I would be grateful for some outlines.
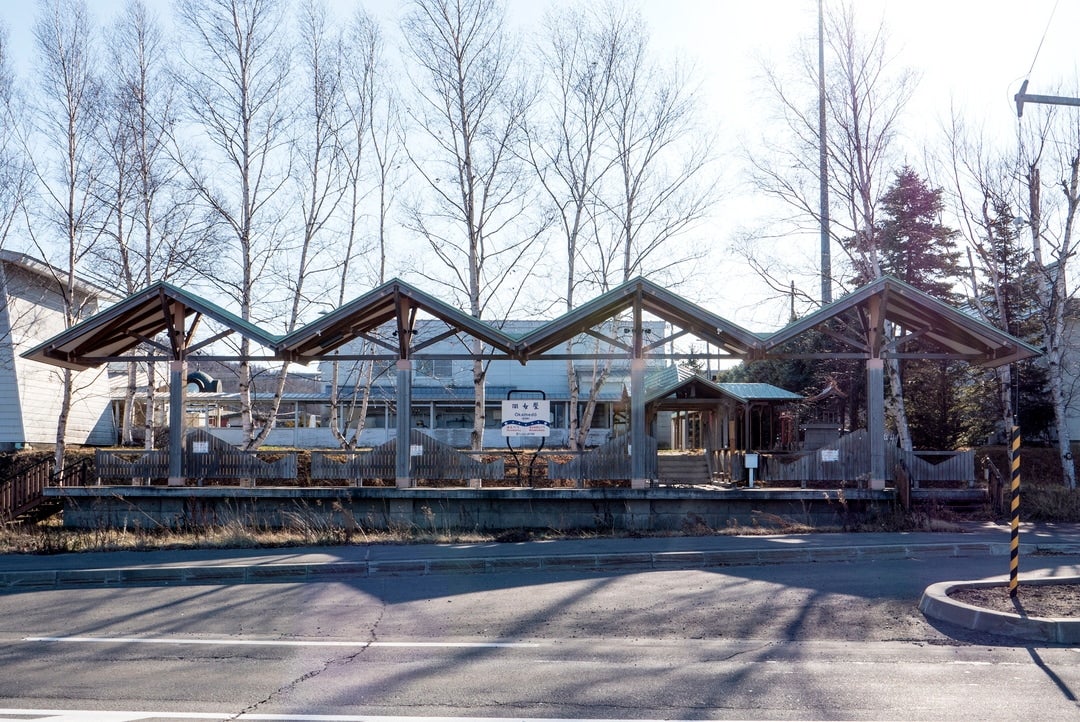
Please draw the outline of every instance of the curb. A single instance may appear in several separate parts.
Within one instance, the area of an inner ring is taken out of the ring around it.
[[[949,597],[949,591],[966,588],[1000,587],[1008,582],[1007,576],[989,580],[940,582],[927,587],[920,600],[919,609],[925,616],[974,630],[1035,641],[1075,645],[1080,642],[1080,618],[1059,618],[1031,617],[973,606]],[[1021,578],[1021,584],[1032,585],[1073,584],[1080,583],[1080,577]]]
[[[181,565],[87,569],[15,570],[0,572],[0,592],[45,589],[176,584],[242,584],[307,581],[328,581],[350,577],[422,576],[438,574],[478,574],[539,571],[586,572],[607,570],[650,571],[701,569],[735,566],[891,560],[933,556],[956,557],[1009,554],[1009,544],[992,542],[952,542],[940,544],[905,544],[782,549],[640,552],[619,552],[554,556],[536,555],[353,561],[311,563],[274,563],[250,565]],[[1080,553],[1080,546],[1056,545],[1051,553]],[[1048,552],[1045,546],[1024,545],[1025,553]]]

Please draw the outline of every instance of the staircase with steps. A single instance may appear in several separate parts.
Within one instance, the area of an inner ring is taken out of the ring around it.
[[[5,479],[0,479],[0,524],[26,524],[40,521],[62,510],[62,503],[59,499],[44,496],[43,489],[47,486],[79,485],[84,486],[93,483],[93,464],[86,459],[68,465],[61,474],[54,473],[51,459],[44,459],[17,471]]]
[[[669,483],[684,483],[695,484],[708,483],[712,481],[707,462],[704,452],[672,453],[658,454],[658,461],[657,472],[659,481]]]

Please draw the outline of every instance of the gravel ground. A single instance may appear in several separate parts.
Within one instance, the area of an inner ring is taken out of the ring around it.
[[[1028,616],[1053,618],[1072,617],[1080,617],[1080,584],[1042,584],[1038,585],[1021,583],[1018,587],[1016,599],[1010,598],[1007,585],[991,587],[958,589],[949,593],[950,598],[979,607],[1001,612],[1006,612]]]

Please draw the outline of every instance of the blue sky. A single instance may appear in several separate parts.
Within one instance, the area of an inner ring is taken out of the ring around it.
[[[915,164],[953,105],[963,108],[970,121],[984,125],[1004,144],[1010,144],[1017,122],[1012,98],[1031,69],[1029,93],[1075,94],[1079,53],[1074,42],[1080,23],[1080,1],[1057,0],[857,0],[858,15],[869,28],[884,20],[897,66],[909,66],[921,74],[921,82],[904,119],[902,145]],[[799,38],[815,35],[817,20],[817,0],[641,0],[639,4],[650,26],[656,51],[669,57],[677,56],[697,66],[707,120],[714,125],[726,148],[734,153],[745,142],[752,142],[768,107],[759,79],[762,62],[787,63]],[[753,276],[723,256],[724,238],[765,210],[740,194],[738,181],[731,177],[732,191],[701,238],[716,246],[716,263],[731,266],[730,282],[719,292],[730,298],[704,299],[734,321],[755,327],[785,320],[785,306],[762,306],[755,297]],[[38,3],[21,0],[0,0],[0,20],[9,30],[16,67],[24,78],[30,73],[33,48],[31,28]],[[548,3],[536,0],[508,0],[509,21],[527,38]],[[378,0],[364,5],[385,22],[390,39],[402,4],[396,0]],[[123,3],[119,0],[90,0],[89,7],[100,23],[106,21]],[[331,0],[345,15],[356,4],[354,0]],[[816,254],[817,238],[805,239],[807,259]],[[162,14],[168,14],[169,2],[150,0]]]

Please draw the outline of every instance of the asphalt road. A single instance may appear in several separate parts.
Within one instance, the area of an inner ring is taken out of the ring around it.
[[[1080,715],[1080,649],[1015,642],[932,624],[917,611],[918,597],[930,582],[995,576],[1008,571],[1001,555],[733,567],[698,570],[553,573],[549,571],[339,579],[332,582],[65,589],[0,594],[0,719],[127,720],[217,719],[370,720],[373,716],[529,719],[1069,719]],[[1025,557],[1025,572],[1079,574],[1080,556]]]

